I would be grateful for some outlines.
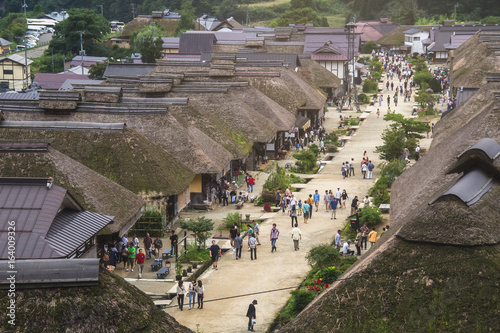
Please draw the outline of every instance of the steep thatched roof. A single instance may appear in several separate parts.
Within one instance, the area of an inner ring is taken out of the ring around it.
[[[170,153],[162,149],[160,145],[147,139],[131,128],[126,128],[123,132],[111,131],[82,131],[58,130],[0,129],[1,137],[5,140],[50,140],[51,146],[97,172],[114,181],[135,193],[139,193],[145,189],[155,191],[167,195],[178,194],[187,189],[195,174]],[[86,114],[86,118],[81,119],[95,119],[95,115]]]
[[[32,289],[16,290],[16,329],[34,332],[64,332],[69,331],[77,333],[92,332],[118,332],[122,331],[139,332],[172,332],[187,333],[193,331],[181,325],[170,315],[156,307],[150,297],[117,275],[101,270],[98,286],[84,287]],[[1,311],[0,316],[1,323],[0,330],[9,332],[13,328],[8,322],[8,311]],[[7,307],[9,301],[8,290],[0,290],[0,303],[3,307]]]
[[[151,17],[138,16],[133,20],[125,25],[124,30],[123,28],[121,37],[126,37],[130,38],[136,32],[150,25],[153,21],[160,26],[165,30],[166,36],[173,36],[177,25],[178,21],[177,19],[154,19]]]
[[[388,45],[386,46],[393,45],[404,45],[404,35],[403,31],[405,31],[408,29],[401,27],[397,27],[397,28],[393,30],[379,39],[377,41],[378,44],[383,45]]]
[[[54,177],[54,183],[66,189],[85,209],[107,215],[115,216],[114,223],[107,226],[101,233],[110,233],[128,229],[140,215],[140,210],[143,205],[142,199],[123,187],[87,167],[53,148],[49,147],[47,152],[0,152],[1,163],[0,164],[0,174],[4,177]],[[15,137],[12,133],[6,133],[6,129],[0,129],[0,135],[3,139]],[[22,136],[27,138],[25,131]]]
[[[337,89],[341,85],[341,81],[336,75],[329,71],[324,67],[317,62],[310,59],[301,59],[301,65],[298,70],[298,75],[311,85],[320,88],[330,88]]]
[[[347,332],[372,331],[453,331],[470,327],[479,327],[483,331],[497,330],[499,319],[497,308],[491,306],[491,295],[496,294],[498,289],[500,237],[496,231],[499,227],[500,207],[498,200],[500,193],[500,156],[487,157],[477,152],[465,152],[480,139],[491,138],[500,144],[500,101],[492,95],[500,86],[496,83],[487,83],[471,99],[481,99],[485,103],[471,111],[471,101],[462,105],[439,122],[435,130],[437,140],[426,155],[399,177],[392,186],[391,197],[391,228],[368,253],[325,292],[316,299],[296,318],[279,332],[321,332],[341,330]],[[482,179],[474,177],[470,186],[451,187],[460,184],[478,169],[486,170],[486,177]],[[478,199],[470,202],[463,197]],[[467,118],[458,122],[458,117]]]
[[[493,44],[500,45],[500,42],[479,42],[480,38],[480,34],[476,34],[472,37],[454,52],[453,74],[453,83],[455,87],[480,87],[486,83],[486,73],[500,73],[500,64],[499,57],[495,55],[494,51],[488,48],[488,46]]]

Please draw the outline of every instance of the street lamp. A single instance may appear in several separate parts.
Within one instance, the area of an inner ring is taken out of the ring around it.
[[[24,2],[22,6],[22,7],[24,10],[25,19],[27,17],[26,12],[26,8],[29,6],[26,4],[26,0],[24,0]]]

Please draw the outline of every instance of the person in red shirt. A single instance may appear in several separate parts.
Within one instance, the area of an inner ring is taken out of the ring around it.
[[[145,254],[144,254],[142,249],[139,249],[139,253],[136,255],[138,274],[138,278],[141,279],[142,277],[142,273],[144,268]]]
[[[255,181],[255,180],[250,174],[248,177],[248,191],[249,193],[253,193],[253,188]]]

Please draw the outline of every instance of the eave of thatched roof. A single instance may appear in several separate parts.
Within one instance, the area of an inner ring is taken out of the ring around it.
[[[298,70],[298,75],[311,85],[317,88],[328,88],[337,89],[341,84],[341,80],[334,74],[316,62],[310,59],[301,59],[301,65]]]
[[[133,224],[140,215],[140,211],[143,204],[143,200],[130,191],[53,148],[49,147],[47,152],[0,152],[2,163],[0,163],[0,174],[5,177],[53,177],[55,184],[66,189],[85,209],[107,215],[114,216],[114,223],[107,226],[101,233],[111,233],[126,230]],[[0,130],[2,138],[6,138],[5,129]]]
[[[397,28],[393,30],[379,39],[377,40],[377,44],[390,46],[391,45],[400,45],[398,46],[404,45],[404,35],[403,31],[408,30],[405,28],[401,27],[397,27]]]
[[[53,130],[5,129],[0,129],[2,139],[14,141],[23,140],[49,140],[52,147],[58,150],[95,171],[116,182],[135,193],[139,193],[145,189],[158,192],[167,195],[180,194],[187,188],[194,177],[194,173],[170,153],[162,149],[160,145],[147,139],[131,128],[126,128],[123,132],[109,131],[87,131]],[[91,117],[96,115],[86,115]]]
[[[490,42],[479,42],[479,35],[476,34],[463,44],[456,50],[454,51],[453,74],[453,83],[455,87],[480,87],[486,83],[486,73],[496,73],[500,72],[500,62],[495,54],[493,50],[488,49],[488,45],[495,44]]]

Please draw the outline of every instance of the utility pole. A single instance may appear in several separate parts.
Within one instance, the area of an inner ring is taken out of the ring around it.
[[[132,11],[133,19],[135,19],[135,4],[133,3],[131,5],[132,7]]]
[[[459,5],[459,3],[456,3],[454,7],[454,20],[457,21],[457,13],[456,15],[457,8]]]
[[[100,7],[101,11],[101,15],[103,15],[103,5],[96,5],[96,7]]]
[[[248,27],[250,26],[250,14],[248,8],[246,11],[246,19],[245,26]]]
[[[85,52],[83,48],[83,36],[84,32],[83,31],[79,31],[80,35],[80,39],[81,49],[80,51],[81,59],[82,75],[84,75],[84,56]]]
[[[54,62],[53,51],[53,47],[51,50],[52,64],[52,73],[54,73]],[[64,73],[64,70],[63,71]]]
[[[26,90],[27,90],[29,86],[28,65],[27,49],[26,38],[25,41],[25,66],[26,84]]]
[[[24,2],[22,6],[22,7],[24,10],[25,19],[27,17],[26,10],[27,6],[28,7],[26,3],[26,0],[24,0]]]
[[[61,12],[63,15],[63,39],[65,39],[65,11],[63,8]]]

